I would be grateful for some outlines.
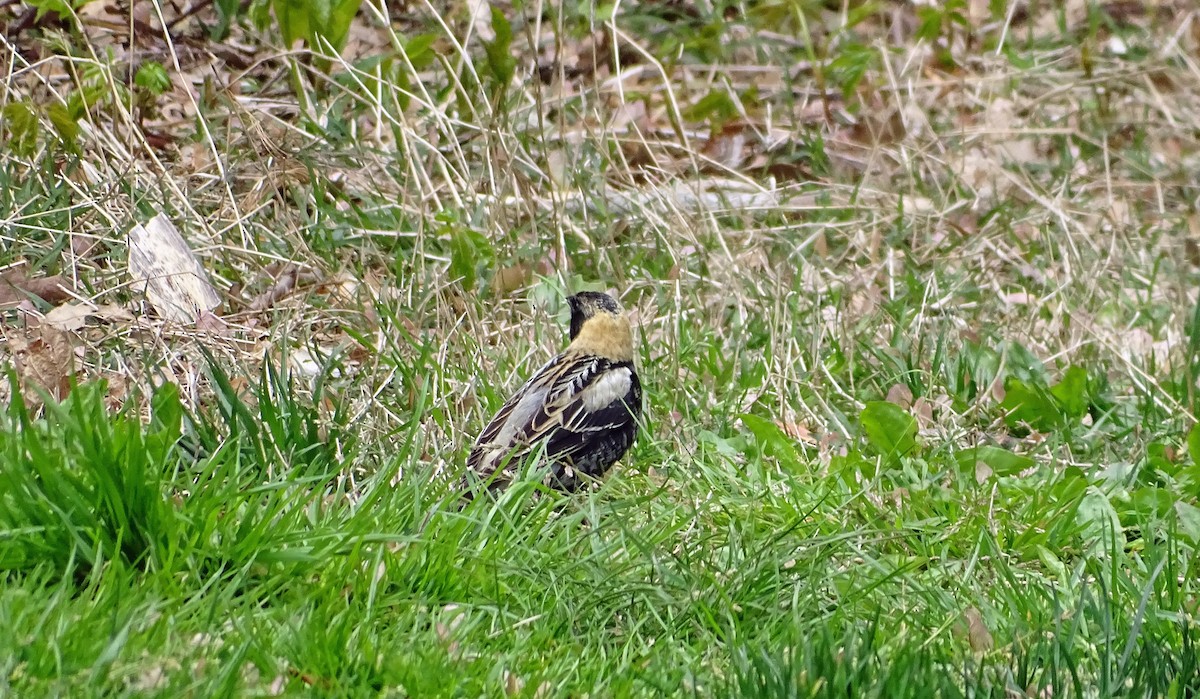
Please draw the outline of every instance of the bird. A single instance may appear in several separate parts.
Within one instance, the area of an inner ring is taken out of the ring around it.
[[[569,345],[541,367],[508,399],[482,431],[469,453],[463,484],[463,501],[471,501],[482,485],[491,493],[505,489],[533,456],[540,453],[549,467],[544,483],[564,492],[575,492],[591,480],[600,478],[625,454],[635,441],[642,407],[642,387],[635,366],[631,323],[619,303],[606,293],[584,291],[566,298],[570,313]]]

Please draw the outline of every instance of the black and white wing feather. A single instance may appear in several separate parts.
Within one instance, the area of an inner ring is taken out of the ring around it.
[[[569,350],[552,359],[509,399],[481,434],[468,459],[468,470],[481,482],[490,482],[489,489],[503,488],[536,447],[545,442],[545,456],[552,466],[550,477],[554,486],[575,491],[583,482],[580,476],[599,477],[628,450],[635,437],[641,406],[641,385],[631,362],[622,362]]]

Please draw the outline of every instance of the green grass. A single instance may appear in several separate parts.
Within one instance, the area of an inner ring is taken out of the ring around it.
[[[676,694],[762,696],[997,696],[1014,687],[1064,694],[1187,696],[1196,679],[1194,531],[1169,508],[1171,488],[1120,484],[1052,464],[978,483],[944,456],[904,457],[891,465],[853,451],[823,475],[786,448],[742,436],[701,438],[692,454],[678,455],[650,439],[638,445],[632,463],[652,463],[666,478],[626,470],[592,496],[529,498],[537,484],[525,482],[496,503],[479,500],[462,512],[420,471],[393,486],[391,472],[418,459],[415,440],[402,441],[389,463],[348,492],[335,460],[307,457],[325,446],[305,433],[306,408],[288,398],[260,404],[256,429],[229,429],[248,414],[230,393],[223,415],[182,420],[176,391],[170,385],[157,393],[150,425],[105,411],[102,386],[91,384],[36,422],[16,403],[4,428],[0,557],[6,570],[0,610],[11,639],[3,655],[7,686],[18,694],[83,694],[102,686],[119,694],[254,694],[309,686],[323,693],[441,695],[524,693]],[[200,458],[174,445],[185,430],[206,450],[202,434],[235,433]],[[1113,509],[1151,492],[1164,511]],[[268,378],[255,398],[289,394],[286,382]],[[987,643],[968,632],[965,610],[976,609]]]
[[[0,266],[13,284],[60,274],[72,300],[52,303],[0,287],[4,411],[0,430],[0,696],[1193,697],[1199,694],[1200,431],[1195,425],[1200,344],[1194,172],[1200,150],[1194,35],[1137,4],[1031,5],[1027,13],[948,2],[933,6],[758,2],[707,6],[622,5],[615,24],[592,4],[502,12],[485,44],[463,7],[431,4],[397,18],[364,6],[342,59],[278,51],[274,15],[220,3],[173,27],[175,44],[137,24],[139,54],[107,23],[42,20],[20,37],[0,98]],[[597,491],[563,497],[529,481],[460,510],[453,489],[472,438],[514,387],[563,343],[563,295],[583,289],[614,289],[634,314],[647,404],[639,442]],[[224,327],[163,324],[128,275],[125,231],[159,211],[171,216],[224,296]],[[135,320],[97,314],[61,334],[39,323],[56,305],[121,305]],[[154,60],[181,92],[128,78]],[[619,60],[590,65],[615,25]],[[191,44],[219,48],[216,67],[198,62]]]

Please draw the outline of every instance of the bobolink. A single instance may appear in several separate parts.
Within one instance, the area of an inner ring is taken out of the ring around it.
[[[471,499],[481,483],[494,492],[506,487],[536,449],[545,444],[544,454],[549,466],[546,484],[573,493],[589,479],[601,477],[628,449],[635,439],[642,400],[641,385],[633,363],[632,327],[618,303],[606,293],[582,292],[567,299],[571,314],[568,347],[538,370],[499,410],[476,441],[468,458],[468,472],[464,480],[465,499]]]

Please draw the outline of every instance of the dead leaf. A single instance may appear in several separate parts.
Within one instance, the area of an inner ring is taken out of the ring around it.
[[[15,370],[20,380],[26,403],[31,407],[41,406],[41,399],[35,389],[39,389],[51,395],[57,401],[66,397],[75,374],[75,357],[69,335],[47,324],[9,333],[5,338],[12,357]]]
[[[93,310],[83,303],[67,303],[51,309],[43,318],[44,323],[64,332],[69,332],[81,329],[85,324],[87,318]]]
[[[1006,392],[1004,388],[1004,383],[1001,377],[996,377],[990,385],[988,392],[994,402],[998,404],[1002,402],[1006,396]]]
[[[517,263],[513,265],[497,269],[492,281],[492,289],[499,295],[507,295],[528,285],[533,277],[529,266],[521,263]]]
[[[71,298],[70,290],[74,287],[64,276],[56,275],[32,279],[26,276],[26,266],[22,265],[6,271],[0,278],[0,308],[12,308],[34,296],[51,305],[57,305]]]
[[[101,304],[92,309],[91,315],[103,321],[113,323],[132,323],[135,319],[134,314],[124,307],[116,304]]]
[[[300,268],[296,265],[289,264],[283,267],[275,278],[274,283],[265,291],[252,300],[248,307],[251,312],[258,312],[274,306],[277,302],[285,297],[295,289],[299,280]]]
[[[105,399],[106,406],[113,410],[118,410],[124,406],[129,394],[129,380],[124,374],[113,372],[104,374],[107,388]]]
[[[985,623],[979,610],[973,607],[969,607],[964,612],[964,619],[967,625],[968,641],[973,651],[984,652],[991,649],[994,643],[993,638]]]
[[[776,425],[789,437],[795,440],[809,444],[815,445],[817,441],[813,436],[811,430],[804,424],[793,421],[776,421]]]
[[[182,171],[192,173],[202,173],[207,172],[216,164],[207,142],[189,142],[178,146],[178,163]]]
[[[917,418],[922,428],[927,429],[933,426],[933,403],[924,397],[919,397],[914,402],[912,406],[912,411]]]
[[[22,322],[25,327],[35,327],[41,324],[42,320],[42,315],[35,304],[30,300],[26,299],[16,306],[17,316],[18,320]]]
[[[95,306],[82,302],[62,304],[54,308],[40,318],[40,322],[65,332],[70,332],[78,330],[84,327],[88,317],[110,323],[128,323],[134,320],[133,314],[123,307],[115,304],[106,304]]]
[[[197,330],[211,333],[217,335],[226,335],[229,331],[229,325],[220,317],[208,311],[204,311],[197,317],[195,325]]]
[[[892,403],[906,410],[912,407],[914,398],[912,391],[907,385],[901,383],[897,383],[890,388],[886,397],[887,402]]]
[[[722,165],[722,168],[735,169],[741,166],[748,158],[748,124],[740,122],[732,122],[724,125],[721,130],[712,134],[704,145],[703,152],[707,158]]]
[[[824,230],[819,230],[815,237],[813,239],[813,250],[815,255],[820,258],[829,258],[829,245]]]
[[[99,239],[95,237],[81,234],[72,234],[70,242],[72,253],[79,258],[88,258],[97,248],[99,244]]]
[[[525,682],[514,673],[506,670],[504,673],[505,695],[509,697],[519,696],[524,687]]]

